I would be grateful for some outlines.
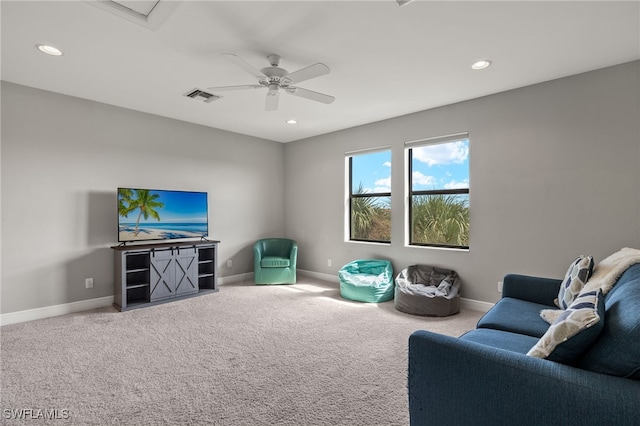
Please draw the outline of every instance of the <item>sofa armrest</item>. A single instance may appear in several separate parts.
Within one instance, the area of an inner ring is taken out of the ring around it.
[[[640,417],[640,381],[598,374],[557,363],[422,330],[413,333],[409,339],[408,385],[410,420],[411,426],[430,425],[499,425],[538,426],[544,424],[581,425],[635,425]]]
[[[503,286],[502,297],[509,297],[552,306],[555,306],[554,301],[558,296],[559,291],[562,280],[549,278],[545,278],[513,274],[509,274],[504,277]]]

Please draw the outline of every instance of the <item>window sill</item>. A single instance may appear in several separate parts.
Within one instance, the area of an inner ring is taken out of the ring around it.
[[[381,242],[369,241],[349,240],[345,240],[346,243],[359,244],[370,245],[385,246],[389,246],[392,244],[389,242]]]
[[[405,244],[405,248],[422,249],[440,250],[443,251],[465,252],[469,252],[471,248],[461,248],[447,247],[429,246],[413,245]]]

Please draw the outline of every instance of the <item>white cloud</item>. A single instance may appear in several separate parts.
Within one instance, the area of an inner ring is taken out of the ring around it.
[[[388,162],[385,162],[384,161],[383,166],[387,167],[391,167],[391,162],[387,161]]]
[[[423,174],[423,173],[416,171],[415,170],[412,174],[412,183],[415,185],[429,186],[433,186],[436,182],[436,178],[433,176],[428,176]]]
[[[391,177],[386,177],[388,178],[378,179],[375,183],[376,187],[374,188],[374,192],[390,192],[391,190]]]
[[[430,166],[441,164],[462,163],[468,158],[469,152],[468,142],[459,141],[458,142],[437,144],[419,147],[413,149],[413,158]]]
[[[444,187],[446,189],[454,189],[469,188],[469,181],[470,180],[466,179],[460,182],[453,180],[445,184]]]

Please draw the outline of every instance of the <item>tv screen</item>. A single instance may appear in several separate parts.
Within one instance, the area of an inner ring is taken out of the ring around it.
[[[118,241],[122,242],[192,238],[208,237],[208,201],[206,192],[199,192],[129,188],[118,188]]]

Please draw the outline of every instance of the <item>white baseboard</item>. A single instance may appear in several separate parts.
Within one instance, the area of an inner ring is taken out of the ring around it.
[[[0,314],[0,326],[24,322],[41,319],[78,312],[90,310],[110,306],[114,303],[114,296],[107,296],[105,297],[44,307],[8,313],[4,314]],[[218,280],[218,284],[221,285],[252,279],[254,273],[246,273],[220,278]]]
[[[107,296],[105,297],[38,308],[4,314],[0,314],[0,326],[47,318],[72,313],[100,308],[113,305],[114,300],[114,296]],[[461,307],[467,309],[483,312],[487,312],[494,304],[487,302],[464,298],[461,298]],[[337,275],[316,272],[303,270],[296,270],[299,274],[330,282],[340,283]],[[218,278],[218,285],[224,285],[253,279],[253,273],[245,273]]]
[[[467,309],[482,312],[487,312],[495,305],[492,303],[464,298],[460,298],[461,307]]]
[[[66,314],[90,310],[110,306],[114,303],[114,296],[107,296],[99,298],[44,307],[8,313],[0,315],[0,326],[47,318]]]
[[[224,285],[242,281],[253,280],[253,272],[249,272],[251,273],[246,273],[229,276],[221,277],[218,278],[217,283],[219,285]]]
[[[332,282],[339,283],[339,279],[336,272],[336,274],[329,274],[310,271],[305,270],[297,269],[297,273],[301,275],[303,275],[322,280]]]
[[[461,307],[467,309],[482,312],[486,312],[495,305],[492,303],[470,299],[465,298],[461,298]],[[331,282],[339,283],[339,279],[337,275],[328,274],[309,271],[303,270],[297,270],[298,273],[314,278],[323,280]]]

